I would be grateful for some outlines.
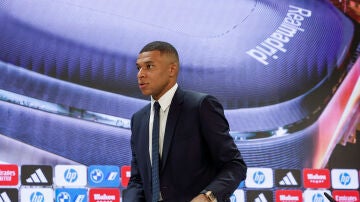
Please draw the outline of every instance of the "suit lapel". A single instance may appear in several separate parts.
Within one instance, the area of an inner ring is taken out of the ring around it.
[[[147,105],[150,107],[147,107],[147,108],[143,114],[141,122],[141,123],[144,123],[139,125],[142,125],[140,134],[143,134],[141,139],[142,145],[145,145],[142,148],[144,149],[144,153],[146,158],[146,163],[148,172],[148,176],[151,176],[151,165],[149,149],[149,123],[150,115],[151,105]]]
[[[165,132],[162,155],[161,166],[160,171],[163,169],[166,163],[171,143],[173,136],[175,133],[176,124],[181,112],[181,108],[183,100],[184,92],[180,89],[178,88],[173,98],[170,106],[169,113],[167,119]]]

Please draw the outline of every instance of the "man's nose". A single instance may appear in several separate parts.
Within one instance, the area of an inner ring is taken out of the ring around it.
[[[137,74],[137,77],[140,78],[144,77],[144,73],[141,68],[140,68]]]

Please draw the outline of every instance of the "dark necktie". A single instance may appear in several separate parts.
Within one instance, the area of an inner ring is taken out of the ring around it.
[[[159,112],[160,106],[157,100],[154,104],[154,118],[153,122],[152,141],[152,202],[158,202],[159,198],[159,122],[160,124],[159,117]]]

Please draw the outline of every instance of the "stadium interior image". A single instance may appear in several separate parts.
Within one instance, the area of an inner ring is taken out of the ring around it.
[[[360,50],[359,41],[360,3],[356,4],[355,10],[345,10],[341,3],[327,0],[253,0],[220,2],[216,1],[151,1],[83,0],[40,0],[34,1],[2,0],[0,4],[0,163],[57,165],[61,164],[88,165],[130,165],[130,121],[132,114],[148,103],[150,98],[143,96],[137,86],[135,61],[139,50],[148,42],[158,40],[170,42],[178,49],[181,60],[179,82],[181,87],[211,94],[217,97],[224,107],[230,126],[230,132],[249,167],[263,167],[276,169],[331,168],[347,168],[360,169],[359,153],[360,109]]]

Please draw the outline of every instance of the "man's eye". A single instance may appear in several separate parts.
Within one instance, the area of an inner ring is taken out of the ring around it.
[[[148,68],[146,69],[150,69],[154,67],[154,65],[150,64],[149,63],[146,67]]]

